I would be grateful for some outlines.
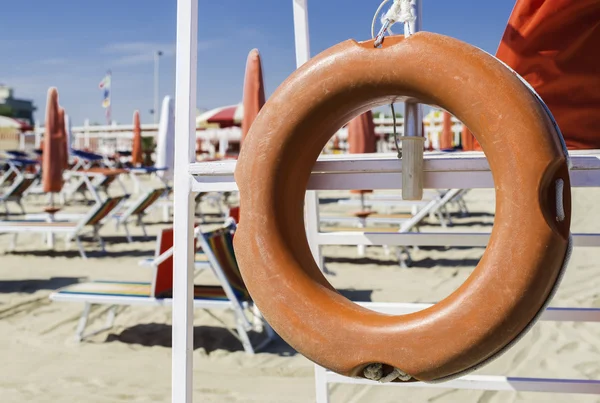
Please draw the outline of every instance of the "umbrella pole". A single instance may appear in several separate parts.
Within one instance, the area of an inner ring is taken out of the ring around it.
[[[54,192],[50,192],[49,194],[51,210],[48,211],[47,220],[48,223],[54,222]],[[52,232],[48,232],[47,235],[47,247],[53,249],[54,247],[54,235]]]

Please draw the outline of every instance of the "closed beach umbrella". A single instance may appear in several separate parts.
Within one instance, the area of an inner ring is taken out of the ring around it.
[[[442,130],[440,140],[440,150],[449,150],[453,149],[453,144],[452,117],[450,113],[443,111],[443,119]]]
[[[375,128],[372,111],[368,111],[349,122],[348,127],[348,137],[349,153],[353,154],[362,153],[376,153],[376,141]],[[352,193],[361,193],[361,206],[364,211],[364,193],[372,192],[372,190],[353,190]]]
[[[253,49],[248,56],[246,67],[244,83],[243,104],[242,137],[243,141],[256,117],[265,103],[265,93],[262,67],[260,55],[258,49]]]
[[[463,127],[461,134],[461,142],[463,151],[481,151],[480,145],[475,139],[473,135],[469,130],[465,124]]]
[[[168,168],[164,171],[157,172],[164,179],[169,180],[173,178],[174,160],[174,116],[173,101],[171,97],[166,96],[163,100],[158,132],[156,153],[156,168]]]
[[[69,165],[69,154],[67,132],[66,126],[67,122],[67,117],[66,112],[63,107],[59,107],[59,127],[61,146],[61,158],[63,170],[68,169]]]
[[[63,137],[64,129],[61,131],[60,127],[62,120],[64,126],[64,110],[60,113],[58,102],[58,93],[56,88],[50,88],[48,92],[46,111],[44,141],[43,164],[42,162],[43,171],[42,175],[43,189],[45,193],[57,193],[61,191],[63,185],[64,153],[64,142]]]
[[[362,153],[372,153],[376,152],[376,142],[375,127],[373,119],[373,115],[371,111],[369,111],[349,121],[348,128],[348,137],[349,151],[351,154]]]
[[[131,162],[134,166],[138,166],[142,165],[143,161],[142,143],[141,130],[140,116],[139,111],[136,110],[134,113],[134,120],[132,154],[131,158]]]

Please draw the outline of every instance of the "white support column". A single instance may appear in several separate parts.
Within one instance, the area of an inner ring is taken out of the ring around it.
[[[293,0],[293,6],[295,42],[297,69],[310,59],[310,39],[308,21],[308,9],[307,0]],[[318,245],[319,219],[319,213],[318,209],[319,205],[317,191],[307,191],[305,198],[305,218],[307,237],[313,256],[320,268],[323,269],[323,264],[320,246]]]
[[[90,147],[90,137],[89,128],[90,124],[89,119],[85,119],[84,124],[84,143],[83,147],[86,149],[89,149]]]
[[[421,105],[412,101],[405,102],[404,127],[404,135],[402,139],[403,171],[402,169],[403,183],[402,192],[404,200],[421,200],[423,189],[423,174],[422,170],[424,139],[423,126],[423,110]],[[422,7],[421,0],[411,0],[413,12],[416,16],[416,20],[404,25],[404,35],[408,37],[412,34],[421,30],[422,22]]]
[[[198,0],[177,0],[176,86],[174,197],[174,273],[172,335],[172,403],[191,403],[193,399],[193,260],[193,195],[191,189],[191,177],[189,173],[189,164],[194,153],[193,144],[195,132],[197,61],[198,10]]]
[[[292,0],[293,2],[294,29],[295,37],[295,42],[297,69],[310,59],[310,39],[308,21],[308,9],[307,0]]]

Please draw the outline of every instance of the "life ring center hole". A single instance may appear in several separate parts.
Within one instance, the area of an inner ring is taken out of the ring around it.
[[[364,233],[364,237],[376,245],[326,245],[321,248],[326,279],[345,297],[354,302],[380,302],[435,303],[447,297],[465,282],[478,264],[485,251],[485,246],[388,246],[381,245],[379,241],[381,234],[393,234],[404,223],[411,219],[424,204],[418,201],[417,208],[399,200],[400,191],[377,190],[367,193],[330,190],[319,192],[320,231],[335,237],[335,233],[348,232]],[[462,234],[490,234],[494,223],[495,207],[495,189],[472,189],[445,205],[443,209],[436,209],[413,227],[409,232]],[[424,194],[425,200],[435,197],[449,190],[428,190]]]

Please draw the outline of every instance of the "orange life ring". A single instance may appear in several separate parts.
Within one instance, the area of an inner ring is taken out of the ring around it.
[[[399,369],[414,380],[439,381],[462,374],[495,357],[523,334],[543,310],[559,280],[569,245],[570,213],[570,184],[561,135],[543,104],[519,77],[495,58],[474,47],[454,39],[422,31],[409,37],[387,37],[382,48],[374,48],[373,42],[346,41],[318,55],[291,75],[275,92],[257,117],[241,152],[235,174],[240,192],[242,219],[235,238],[235,250],[243,277],[252,297],[270,324],[291,346],[316,363],[346,376],[362,376],[364,369],[374,363]],[[406,315],[387,315],[367,310],[341,296],[326,280],[311,255],[304,228],[303,203],[311,169],[325,144],[339,127],[365,111],[403,98],[407,96],[425,104],[438,105],[456,116],[471,129],[482,146],[490,164],[496,188],[496,220],[488,246],[476,270],[455,292],[429,309]],[[562,208],[556,194],[563,185]]]

